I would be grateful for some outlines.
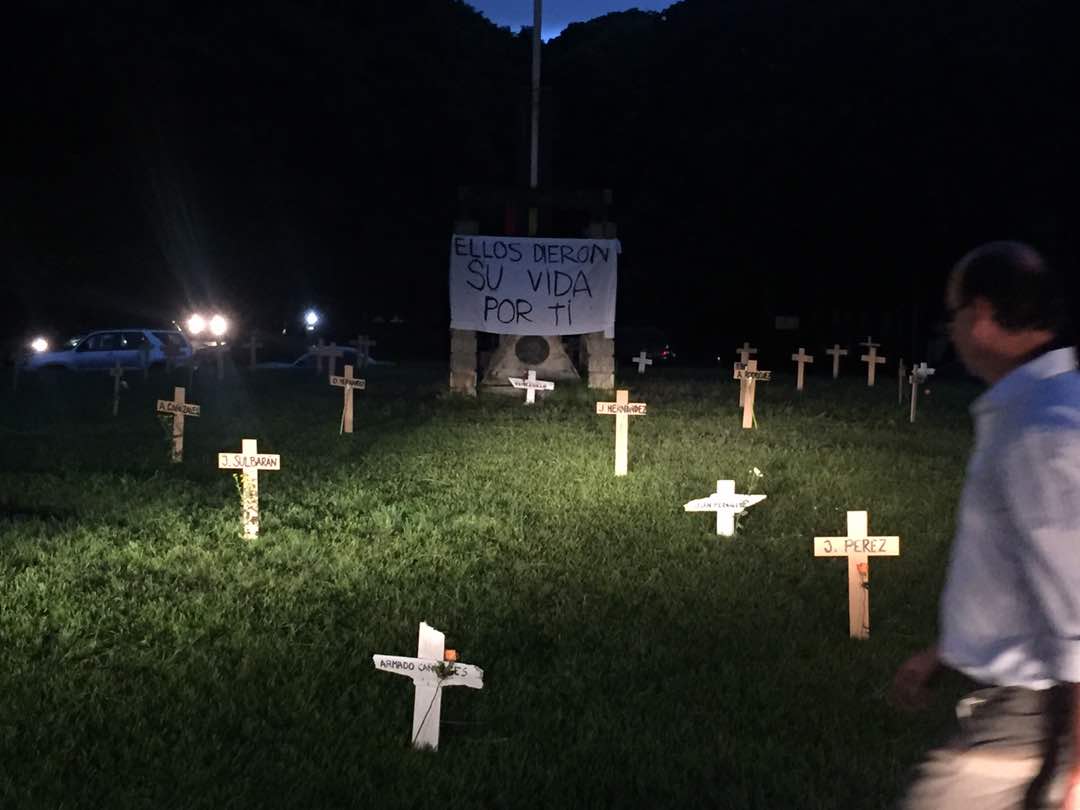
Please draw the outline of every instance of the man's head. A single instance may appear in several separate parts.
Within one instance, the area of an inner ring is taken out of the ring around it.
[[[985,244],[965,255],[952,270],[946,290],[946,307],[949,317],[951,338],[959,356],[970,372],[990,383],[995,382],[1040,349],[1058,339],[1065,333],[1067,325],[1067,309],[1062,281],[1035,249],[1018,242],[999,241]]]

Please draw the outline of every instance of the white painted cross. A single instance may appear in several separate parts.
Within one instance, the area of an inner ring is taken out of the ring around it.
[[[647,354],[643,348],[637,356],[632,358],[632,361],[636,363],[638,367],[638,373],[643,375],[646,366],[650,366],[653,364],[653,360],[647,357]]]
[[[886,358],[877,356],[877,350],[880,344],[873,343],[872,338],[869,336],[867,341],[859,344],[868,348],[868,353],[860,357],[860,360],[868,364],[868,387],[873,387],[875,383],[876,369],[876,364],[885,364]]]
[[[525,404],[530,405],[535,404],[535,399],[536,391],[554,390],[555,386],[555,382],[547,381],[537,380],[535,370],[529,370],[527,378],[510,377],[508,378],[512,386],[516,389],[525,389],[526,393]]]
[[[869,556],[900,556],[900,538],[896,536],[868,536],[868,519],[866,511],[848,511],[847,516],[847,537],[814,537],[814,557],[837,557],[846,556],[848,560],[849,630],[850,638],[867,639],[870,631],[869,608]]]
[[[377,342],[371,339],[366,335],[360,335],[356,340],[350,341],[351,345],[357,346],[357,359],[360,368],[366,367],[370,359],[370,348],[376,346]]]
[[[312,347],[312,352],[316,358],[316,373],[322,373],[322,361],[324,357],[327,359],[328,371],[328,376],[333,375],[336,368],[336,359],[343,356],[343,350],[334,342],[327,346],[324,339],[320,338],[319,343],[317,347]]]
[[[756,393],[756,382],[761,381],[767,382],[771,380],[771,371],[758,371],[756,360],[750,360],[743,366],[736,364],[734,377],[742,382],[745,389],[745,396],[742,403],[743,409],[742,428],[747,429],[752,428],[754,423],[754,408]]]
[[[749,362],[752,355],[757,353],[757,348],[751,347],[748,341],[744,341],[743,346],[735,350],[739,357],[738,364],[745,368]],[[739,406],[744,408],[745,396],[748,383],[745,379],[740,380]]]
[[[174,400],[157,400],[156,409],[157,413],[171,414],[173,418],[172,444],[171,459],[174,463],[182,462],[185,416],[197,417],[201,415],[201,409],[198,405],[187,403],[185,399],[185,388],[177,386],[174,390]]]
[[[241,453],[218,452],[218,469],[242,469],[242,486],[241,497],[243,524],[243,537],[254,538],[259,535],[259,507],[258,474],[259,470],[274,471],[280,470],[280,456],[276,454],[258,454],[257,439],[243,439]]]
[[[257,360],[257,350],[264,347],[263,342],[258,339],[258,331],[253,331],[247,343],[241,346],[250,350],[249,363],[251,369],[255,368]]]
[[[916,407],[917,403],[919,386],[925,383],[931,375],[935,374],[935,369],[928,367],[925,361],[918,366],[913,366],[909,378],[911,385],[911,400],[909,422],[914,423],[916,416]]]
[[[366,380],[353,377],[353,367],[350,363],[344,366],[344,376],[330,375],[330,385],[343,388],[344,402],[340,429],[338,433],[353,433],[353,389],[366,390]]]
[[[833,357],[833,380],[837,379],[839,375],[839,365],[841,356],[845,356],[849,353],[847,349],[842,349],[839,344],[835,344],[831,349],[827,349],[825,353]]]
[[[804,348],[800,347],[797,354],[792,354],[791,359],[797,363],[797,391],[801,392],[804,388],[804,365],[808,363],[812,364],[814,361],[814,357],[806,354]]]
[[[121,366],[118,358],[113,368],[107,373],[114,378],[114,390],[112,414],[115,418],[118,414],[119,404],[119,396],[124,370]]]
[[[415,689],[412,734],[412,745],[418,749],[438,750],[441,713],[441,690],[446,687],[461,686],[477,689],[483,689],[483,670],[476,666],[457,662],[454,652],[445,650],[445,634],[421,621],[419,630],[417,658],[373,654],[373,661],[376,669],[412,678]]]
[[[764,500],[767,495],[741,495],[734,492],[734,480],[719,480],[717,484],[716,492],[705,498],[696,499],[684,504],[684,511],[689,512],[716,512],[716,531],[718,535],[728,537],[735,536],[735,516],[747,508]]]
[[[899,360],[898,369],[898,404],[902,404],[904,395],[904,387],[906,371],[904,360],[901,356]]]
[[[616,415],[615,466],[615,476],[627,476],[628,438],[628,416],[646,415],[647,409],[646,403],[630,403],[627,389],[616,390],[616,402],[596,402],[596,413],[602,415]]]

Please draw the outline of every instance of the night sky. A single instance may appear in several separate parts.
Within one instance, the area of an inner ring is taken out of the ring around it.
[[[651,11],[661,11],[672,3],[668,0],[641,0],[637,2],[614,0],[544,0],[542,8],[543,17],[542,36],[546,40],[557,35],[571,23],[586,21],[612,12],[636,9]],[[532,26],[533,8],[532,0],[475,0],[470,5],[482,12],[488,19],[501,26],[507,26],[516,32],[521,26]]]
[[[4,338],[168,321],[193,308],[223,308],[246,327],[291,328],[305,306],[321,306],[344,336],[395,314],[432,336],[426,345],[435,357],[445,357],[447,252],[462,185],[516,191],[527,186],[529,39],[516,28],[531,18],[531,3],[431,0],[356,4],[300,0],[235,3],[208,12],[174,0],[85,4],[57,0],[26,5],[11,16],[3,141]],[[705,358],[727,335],[765,340],[776,315],[799,315],[807,343],[870,331],[904,343],[931,338],[947,267],[974,244],[993,238],[1028,239],[1072,269],[1076,252],[1077,58],[1060,2],[929,3],[835,1],[814,5],[752,0],[684,0],[664,10],[621,10],[613,3],[547,0],[545,29],[585,18],[545,44],[541,181],[550,190],[611,189],[620,241],[619,321],[666,328]],[[521,229],[521,212],[508,203],[473,212],[486,232]],[[545,211],[543,223],[549,235],[579,235],[585,223],[575,212]]]

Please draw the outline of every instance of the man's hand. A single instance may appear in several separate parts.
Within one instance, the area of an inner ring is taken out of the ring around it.
[[[940,667],[937,646],[933,645],[914,654],[899,668],[894,678],[889,697],[890,703],[904,710],[912,711],[925,708],[930,703],[930,692],[928,686],[930,680]]]

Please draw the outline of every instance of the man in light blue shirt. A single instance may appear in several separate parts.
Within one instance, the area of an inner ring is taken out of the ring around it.
[[[982,246],[961,259],[950,276],[946,297],[952,342],[966,368],[991,386],[973,405],[976,441],[968,464],[946,584],[941,600],[939,643],[912,656],[898,671],[891,694],[898,705],[913,708],[927,703],[927,682],[942,665],[958,670],[981,686],[956,707],[961,730],[944,746],[928,754],[901,805],[904,810],[992,810],[1046,808],[1080,810],[1080,587],[1080,380],[1075,349],[1065,341],[1067,312],[1060,280],[1035,250],[1019,243],[999,242]]]

